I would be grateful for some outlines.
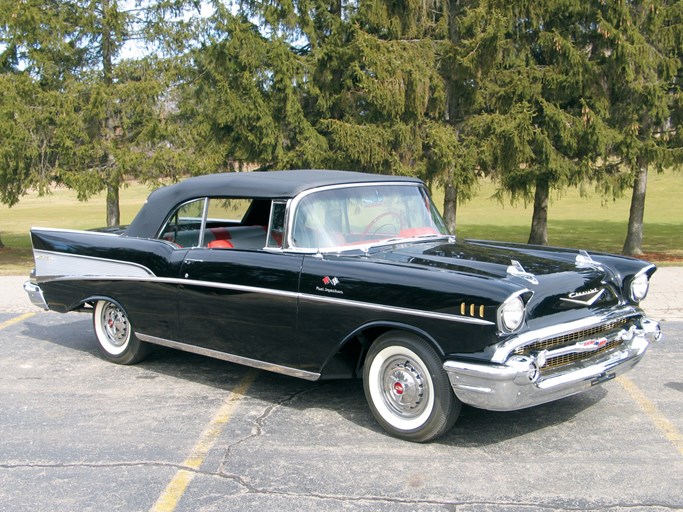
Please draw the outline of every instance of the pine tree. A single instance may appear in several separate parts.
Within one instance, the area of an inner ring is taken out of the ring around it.
[[[605,160],[600,177],[603,190],[619,195],[622,190],[630,188],[632,195],[627,234],[623,249],[623,254],[638,255],[642,253],[644,211],[648,171],[674,167],[680,168],[683,161],[683,135],[681,131],[680,96],[681,60],[683,45],[683,6],[680,2],[644,1],[600,5],[596,28],[599,38],[596,42],[605,72],[604,84],[609,96],[609,123],[619,135],[614,144],[610,159]]]
[[[451,2],[443,0],[398,2],[370,1],[354,3],[321,0],[281,2],[241,1],[236,12],[218,6],[205,44],[196,52],[198,103],[203,104],[197,121],[205,123],[202,130],[210,135],[210,150],[221,158],[215,164],[238,168],[252,162],[263,168],[315,167],[321,166],[387,174],[418,175],[429,181],[459,187],[463,198],[476,182],[473,162],[454,127],[465,115],[455,111],[465,103],[452,99],[453,66],[443,64],[451,59],[453,43],[450,38]]]
[[[169,57],[183,51],[188,38],[180,17],[194,2],[190,0],[171,2],[142,2],[127,11],[115,0],[52,0],[48,2],[29,0],[19,3],[1,0],[2,37],[0,45],[3,80],[14,85],[8,90],[17,91],[33,88],[30,94],[4,95],[5,109],[20,112],[24,108],[36,113],[35,117],[26,116],[24,125],[11,127],[11,118],[1,118],[2,130],[13,134],[18,145],[6,145],[4,175],[0,175],[3,201],[9,203],[16,200],[26,188],[37,183],[44,187],[51,181],[62,182],[77,190],[81,200],[102,190],[107,190],[107,225],[119,224],[118,192],[125,175],[149,179],[150,164],[161,160],[168,164],[178,159],[158,155],[184,151],[183,147],[168,138],[178,131],[169,128],[169,110],[166,101],[171,93],[164,71],[169,68],[167,59],[154,57],[123,59],[121,53],[125,44],[133,40],[150,45],[147,51]],[[22,144],[30,158],[17,158]],[[166,167],[165,171],[172,174],[178,170]]]
[[[305,111],[306,95],[311,46],[315,43],[315,33],[323,22],[320,18],[299,18],[293,13],[294,6],[288,2],[240,2],[240,9],[230,9],[217,3],[214,14],[207,21],[206,38],[193,54],[196,68],[188,101],[183,110],[195,120],[198,131],[207,135],[204,154],[207,165],[215,169],[241,169],[254,164],[262,168],[316,167],[322,165],[326,141],[314,129]],[[301,33],[304,28],[312,34],[308,39]]]
[[[603,121],[606,110],[605,94],[600,85],[600,69],[591,50],[596,13],[591,4],[580,0],[513,3],[490,0],[465,10],[460,19],[462,30],[460,64],[470,70],[471,99],[475,104],[472,115],[464,122],[463,131],[478,140],[480,168],[499,182],[498,198],[508,196],[515,200],[533,201],[533,215],[529,243],[547,245],[547,220],[550,192],[588,179],[598,158],[606,152],[613,134]]]
[[[476,165],[473,145],[460,133],[460,126],[470,110],[461,69],[456,62],[458,39],[457,16],[461,9],[460,2],[443,0],[396,2],[374,0],[358,3],[357,9],[349,9],[337,32],[318,53],[314,77],[316,102],[315,125],[328,141],[330,165],[379,173],[417,175],[432,183],[438,183],[446,188],[444,211],[449,228],[455,232],[455,212],[458,192],[462,201],[470,195],[476,183]]]

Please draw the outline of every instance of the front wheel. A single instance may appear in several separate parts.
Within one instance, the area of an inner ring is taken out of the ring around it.
[[[132,326],[125,311],[119,304],[108,300],[100,300],[96,303],[93,315],[93,322],[98,344],[99,352],[108,360],[115,363],[125,365],[137,363],[147,355],[149,346],[134,335]]]
[[[365,395],[374,416],[384,429],[393,436],[415,442],[425,442],[435,439],[450,429],[458,417],[461,407],[461,403],[452,391],[449,380],[435,351],[419,337],[404,332],[388,332],[377,339],[370,348],[365,362],[363,374]]]

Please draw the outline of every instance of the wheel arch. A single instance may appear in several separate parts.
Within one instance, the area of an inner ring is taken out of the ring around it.
[[[352,378],[361,378],[363,370],[363,366],[369,347],[382,335],[391,331],[397,331],[412,334],[418,337],[430,346],[441,358],[445,357],[445,353],[439,343],[426,331],[412,325],[399,322],[385,321],[373,321],[358,327],[347,335],[325,361],[321,369],[321,379]]]
[[[68,311],[85,311],[90,312],[94,309],[98,301],[105,300],[113,303],[128,313],[128,309],[123,306],[120,301],[110,295],[101,294],[97,294],[81,299],[69,308],[68,307]]]

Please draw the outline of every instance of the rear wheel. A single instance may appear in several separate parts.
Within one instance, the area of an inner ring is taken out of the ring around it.
[[[411,334],[402,332],[388,332],[377,339],[370,348],[364,367],[364,384],[365,394],[371,410],[377,420],[387,432],[396,437],[417,442],[424,442],[432,440],[448,431],[456,421],[461,408],[461,403],[454,394],[440,359],[434,350],[423,340]]]
[[[137,363],[147,355],[149,348],[147,344],[139,340],[134,334],[132,326],[124,309],[118,304],[109,300],[100,300],[96,303],[93,315],[93,322],[98,344],[99,351],[107,360],[124,365]]]

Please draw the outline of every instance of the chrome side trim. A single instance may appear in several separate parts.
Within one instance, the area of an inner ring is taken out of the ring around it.
[[[153,281],[160,281],[184,285],[199,286],[222,289],[241,292],[252,293],[257,293],[276,296],[293,298],[296,299],[300,295],[296,292],[249,286],[224,283],[188,279],[162,278],[158,278]]]
[[[358,301],[306,294],[300,294],[300,298],[317,302],[340,304],[352,307],[360,307],[379,311],[395,313],[456,322],[480,325],[495,325],[494,322],[486,320],[444,313],[439,313],[421,310],[383,305]]]
[[[637,312],[633,307],[627,306],[611,312],[608,314],[601,316],[596,315],[571,322],[554,325],[543,328],[525,332],[509,339],[495,351],[491,361],[493,363],[501,363],[505,362],[510,354],[520,347],[543,339],[552,338],[593,327],[609,321],[636,314]]]
[[[50,232],[65,233],[75,233],[93,235],[112,237],[119,237],[120,234],[111,233],[99,231],[84,230],[68,229],[63,228],[41,227],[31,227],[31,231],[35,230],[40,231]]]
[[[51,276],[71,276],[86,277],[95,276],[99,278],[105,277],[112,278],[145,278],[156,276],[150,269],[140,264],[110,259],[34,249],[34,256],[36,267],[35,272],[36,278]]]
[[[187,279],[156,277],[102,276],[55,276],[52,281],[94,280],[113,279],[120,281],[131,281],[163,283],[180,285],[201,286],[248,293],[256,293],[289,298],[297,300],[303,300],[361,308],[405,315],[463,323],[488,326],[495,325],[492,321],[450,314],[370,303],[359,301],[292,292],[272,289],[195,280]]]
[[[265,362],[197,346],[144,334],[136,332],[136,336],[143,341],[162,346],[209,357],[272,372],[278,373],[311,381],[317,381],[320,377],[319,373],[312,372]]]

